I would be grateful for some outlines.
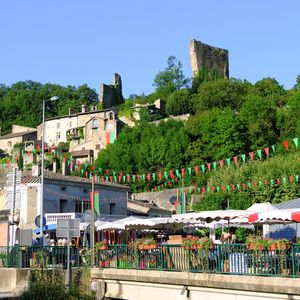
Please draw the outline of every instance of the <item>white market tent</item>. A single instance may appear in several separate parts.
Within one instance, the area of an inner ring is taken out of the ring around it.
[[[113,222],[102,222],[102,224],[101,225],[99,221],[99,225],[95,223],[95,225],[98,231],[104,230],[108,230],[119,229],[124,230],[126,225],[132,224],[131,223],[135,220],[140,218],[132,216],[129,217],[117,220]]]

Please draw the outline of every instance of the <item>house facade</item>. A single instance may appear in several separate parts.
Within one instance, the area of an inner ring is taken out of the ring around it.
[[[1,136],[0,137],[0,149],[5,153],[9,155],[13,155],[14,145],[22,143],[35,141],[37,138],[37,130],[36,128],[26,127],[25,126],[13,125],[12,128],[12,133]]]
[[[45,171],[44,182],[44,214],[52,214],[75,213],[81,215],[90,210],[90,194],[92,189],[92,185],[90,180],[84,178],[73,176],[66,176],[48,171]],[[34,223],[36,216],[40,214],[41,177],[36,173],[38,169],[34,167],[34,172],[26,171],[22,173],[21,190],[19,226],[21,228],[35,227]],[[99,209],[100,215],[120,215],[125,216],[127,213],[127,195],[129,187],[117,184],[109,183],[95,183],[95,193],[99,193]],[[95,197],[95,208],[98,200]]]
[[[45,143],[50,146],[57,146],[62,142],[64,143],[69,142],[69,150],[72,156],[75,160],[80,162],[87,161],[91,164],[97,156],[99,151],[104,148],[109,144],[114,142],[118,134],[124,125],[124,123],[118,119],[118,109],[110,109],[98,111],[93,107],[89,112],[86,105],[82,105],[82,109],[80,113],[76,113],[71,109],[69,109],[69,115],[56,117],[45,121]],[[42,139],[42,123],[38,127],[38,139]]]

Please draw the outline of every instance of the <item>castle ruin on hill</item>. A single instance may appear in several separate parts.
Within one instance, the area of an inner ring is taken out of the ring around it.
[[[215,47],[208,45],[194,39],[192,39],[189,46],[190,50],[190,58],[193,77],[196,76],[201,69],[204,68],[210,71],[215,69],[218,73],[226,78],[229,78],[229,69],[228,50]]]
[[[111,85],[107,85],[103,83],[101,83],[100,90],[100,103],[103,103],[103,108],[107,109],[115,107],[123,103],[122,86],[122,82],[120,74],[114,73],[113,78],[113,84]]]

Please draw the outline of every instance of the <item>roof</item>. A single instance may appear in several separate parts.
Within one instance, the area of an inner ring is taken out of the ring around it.
[[[279,209],[289,209],[300,208],[300,198],[296,198],[298,199],[295,199],[288,201],[277,204],[274,206],[277,207]]]
[[[58,119],[74,117],[81,115],[94,114],[104,112],[112,111],[116,111],[118,109],[116,108],[110,108],[108,109],[98,110],[94,111],[80,112],[76,112],[78,113],[64,115],[56,116],[51,118],[47,118],[46,121],[48,121]]]
[[[58,181],[64,182],[64,184],[69,183],[73,183],[91,184],[91,181],[92,180],[77,176],[67,176],[57,173],[52,172],[48,170],[45,170],[44,175],[45,182]],[[39,176],[32,176],[32,172],[30,171],[23,171],[22,174],[21,182],[24,183],[40,183],[41,181],[41,177]],[[112,187],[121,189],[130,190],[130,187],[128,186],[115,183],[105,182],[101,183],[97,182],[95,182],[95,186],[99,186]]]
[[[0,140],[12,138],[23,136],[31,133],[37,132],[37,131],[35,128],[34,130],[30,130],[22,132],[12,133],[1,136],[0,135]]]
[[[136,201],[128,200],[127,205],[127,211],[134,213],[147,215],[152,209],[152,211],[164,213],[170,215],[170,211],[169,210],[158,207],[157,206],[155,203],[145,203],[138,201]]]

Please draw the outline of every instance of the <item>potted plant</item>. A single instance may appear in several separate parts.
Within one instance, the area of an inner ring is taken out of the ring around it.
[[[281,239],[277,240],[277,249],[282,251],[283,250],[288,250],[291,246],[291,242],[289,240],[285,239]]]
[[[136,241],[137,246],[138,244],[138,249],[141,250],[145,250],[156,249],[157,247],[157,243],[154,239],[153,237],[144,237],[146,238],[138,239]]]
[[[105,239],[97,243],[96,244],[96,248],[97,252],[99,250],[107,250],[108,248],[108,241]]]

